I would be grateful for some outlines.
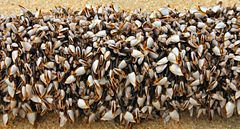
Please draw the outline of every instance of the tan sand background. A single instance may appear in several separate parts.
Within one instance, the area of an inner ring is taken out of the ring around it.
[[[171,8],[175,8],[182,11],[185,9],[196,7],[196,5],[201,4],[199,5],[210,6],[215,4],[220,1],[218,0],[0,0],[0,15],[8,15],[19,14],[20,10],[20,8],[18,8],[18,5],[21,5],[33,11],[37,8],[44,9],[42,10],[48,11],[48,10],[60,5],[63,6],[71,7],[73,9],[79,9],[88,3],[91,4],[97,5],[101,4],[114,3],[119,5],[122,9],[131,10],[138,8],[140,8],[143,10],[153,10],[158,9],[161,7],[169,5]],[[240,0],[222,0],[224,6],[232,6],[236,3],[239,7],[240,5]]]
[[[176,8],[178,10],[183,11],[186,9],[194,8],[198,5],[210,6],[216,4],[219,0],[111,0],[94,0],[90,1],[86,0],[28,0],[0,0],[0,15],[15,15],[20,13],[20,9],[17,5],[21,5],[33,11],[40,7],[43,11],[47,11],[57,6],[63,6],[70,7],[75,10],[81,8],[88,3],[96,5],[102,4],[113,3],[118,4],[122,8],[130,11],[137,8],[141,8],[143,10],[154,10],[164,6],[168,5],[172,8]],[[236,128],[240,128],[240,117],[235,115],[235,116],[229,119],[221,118],[216,115],[214,116],[214,120],[210,121],[207,118],[207,116],[199,118],[191,118],[188,113],[180,113],[181,118],[180,122],[171,121],[165,125],[163,123],[161,119],[158,120],[144,121],[140,124],[134,125],[133,128],[140,128],[144,129],[146,128],[153,129],[151,128],[168,129],[168,128],[175,129],[184,129],[188,128],[193,129],[209,129],[207,128],[223,129],[230,128],[228,129]],[[10,122],[8,126],[3,126],[1,119],[0,122],[0,128],[29,129],[33,128],[42,129],[55,129],[59,128],[59,124],[57,115],[51,113],[42,117],[38,117],[35,126],[30,125],[26,119],[18,118],[12,122]],[[73,124],[69,122],[62,128],[70,129],[74,128],[88,129],[86,128],[99,129],[111,129],[124,128],[124,126],[117,123],[111,122],[97,122],[89,124],[86,124],[85,121],[79,119]],[[224,6],[232,6],[235,4],[240,7],[240,0],[222,0]]]

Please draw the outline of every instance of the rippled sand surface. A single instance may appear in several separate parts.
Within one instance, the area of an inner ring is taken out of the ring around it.
[[[43,11],[47,11],[57,6],[64,6],[69,7],[75,10],[81,8],[88,3],[96,5],[103,4],[114,3],[119,5],[123,9],[130,11],[137,8],[141,8],[143,11],[150,10],[154,10],[164,6],[169,6],[178,10],[183,11],[187,9],[193,8],[199,5],[210,6],[215,4],[219,1],[215,0],[111,0],[90,0],[92,1],[84,0],[67,0],[7,0],[0,0],[0,15],[15,15],[20,13],[20,9],[17,5],[21,5],[33,11],[40,7]],[[143,121],[139,124],[133,125],[133,128],[140,129],[144,129],[148,128],[151,129],[155,128],[160,129],[206,129],[210,128],[221,129],[227,129],[239,128],[240,117],[235,115],[235,116],[229,119],[219,118],[216,113],[214,120],[210,121],[208,120],[207,116],[199,118],[191,118],[188,113],[180,113],[181,118],[180,122],[171,121],[165,125],[161,119],[148,121]],[[33,128],[42,129],[58,129],[59,127],[58,116],[50,112],[48,115],[41,117],[37,117],[36,125],[32,126],[26,119],[17,118],[7,126],[3,126],[1,119],[0,121],[0,128],[29,129]],[[84,129],[90,128],[91,129],[112,129],[125,128],[125,126],[119,124],[112,121],[108,122],[97,122],[88,124],[82,119],[77,119],[76,123],[72,123],[68,122],[63,128],[70,129],[75,129],[79,128]],[[232,6],[235,4],[240,7],[240,0],[222,0],[224,6]]]

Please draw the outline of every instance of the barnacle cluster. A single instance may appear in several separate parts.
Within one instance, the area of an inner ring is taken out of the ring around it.
[[[143,12],[136,10],[129,12],[121,10],[117,5],[96,6],[88,5],[78,11],[74,11],[68,8],[57,7],[46,13],[42,13],[40,9],[33,13],[22,7],[22,15],[0,18],[0,109],[4,124],[18,116],[28,119],[31,124],[35,122],[36,118],[50,112],[59,114],[60,127],[68,121],[74,122],[78,117],[84,117],[89,122],[96,120],[115,120],[121,123],[138,123],[143,119],[161,117],[166,122],[171,119],[179,121],[179,111],[189,111],[190,116],[208,115],[211,120],[215,114],[225,117],[231,117],[234,113],[240,115],[240,18],[240,7],[235,6],[224,8],[220,4],[210,7],[199,6],[195,9],[191,9],[185,12],[179,12],[173,9],[166,7],[150,12]]]

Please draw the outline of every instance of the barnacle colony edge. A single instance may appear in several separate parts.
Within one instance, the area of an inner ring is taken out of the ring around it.
[[[156,118],[162,117],[165,123],[171,119],[179,121],[179,111],[188,111],[193,116],[208,115],[211,120],[215,114],[228,118],[235,114],[240,114],[240,47],[240,7],[235,6],[225,8],[218,4],[210,7],[199,6],[195,9],[191,9],[186,12],[179,12],[173,9],[166,7],[150,12],[142,12],[136,9],[130,13],[119,9],[117,5],[98,6],[86,5],[82,10],[74,11],[67,8],[57,7],[47,13],[42,13],[40,9],[33,13],[20,6],[23,13],[17,16],[7,17],[1,17],[0,22],[0,82],[0,105],[4,124],[18,116],[28,119],[32,125],[38,117],[48,112],[53,112],[59,114],[60,127],[68,121],[74,122],[78,117],[84,117],[89,122],[96,120],[115,120],[121,123],[139,123],[141,119]]]

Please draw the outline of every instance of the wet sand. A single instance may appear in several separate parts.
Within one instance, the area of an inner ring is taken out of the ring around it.
[[[155,10],[161,7],[169,5],[171,8],[175,8],[178,10],[183,11],[187,9],[193,8],[199,5],[209,6],[213,5],[219,1],[217,0],[160,0],[111,0],[94,0],[90,1],[84,0],[73,0],[70,2],[67,0],[14,0],[0,0],[0,15],[15,15],[20,13],[20,9],[17,5],[21,5],[33,11],[39,8],[44,11],[48,11],[56,6],[64,6],[69,7],[75,10],[82,8],[86,4],[88,3],[97,5],[101,4],[114,3],[119,5],[123,9],[130,11],[137,8],[141,8],[143,11],[150,10]],[[196,117],[191,118],[188,113],[181,113],[180,116],[181,118],[179,122],[171,121],[165,125],[161,119],[155,120],[147,120],[141,122],[141,124],[136,124],[132,127],[138,129],[143,129],[147,128],[151,129],[155,128],[162,129],[169,129],[167,128],[176,129],[187,129],[185,128],[194,129],[206,129],[210,128],[223,129],[230,128],[228,129],[238,128],[240,129],[239,123],[240,117],[236,115],[228,119],[221,118],[216,114],[211,122],[208,120],[207,116],[202,117],[197,119]],[[59,128],[59,124],[57,114],[50,113],[42,117],[38,117],[35,126],[31,125],[26,119],[17,118],[13,121],[10,121],[9,126],[3,126],[1,119],[0,121],[0,128],[29,129],[33,128],[42,129],[55,129]],[[112,121],[108,122],[104,122],[100,121],[89,124],[85,124],[87,122],[81,119],[77,119],[75,123],[68,122],[63,128],[70,129],[76,129],[78,128],[85,129],[89,128],[94,129],[104,129],[111,128],[115,129],[120,128],[125,128],[125,126],[119,124]],[[240,7],[240,0],[222,0],[224,6],[232,6],[236,3]]]
[[[148,120],[144,120],[139,124],[135,124],[133,125],[133,129],[240,129],[239,123],[240,119],[240,117],[236,115],[228,119],[224,118],[220,118],[217,114],[215,115],[213,120],[208,120],[207,116],[203,116],[199,118],[194,117],[190,117],[188,113],[184,112],[185,113],[180,113],[180,121],[178,122],[171,120],[169,123],[165,124],[163,123],[162,119]],[[30,124],[27,120],[28,119],[23,119],[19,117],[14,120],[15,121],[10,121],[8,125],[6,126],[3,125],[1,120],[0,128],[19,129],[56,129],[60,128],[59,126],[58,117],[56,114],[50,113],[42,117],[38,117],[36,122],[34,126]],[[106,122],[100,121],[94,122],[90,124],[87,124],[85,120],[80,118],[76,119],[75,123],[67,122],[68,123],[61,128],[64,129],[123,129],[127,127],[113,121],[111,121]]]

